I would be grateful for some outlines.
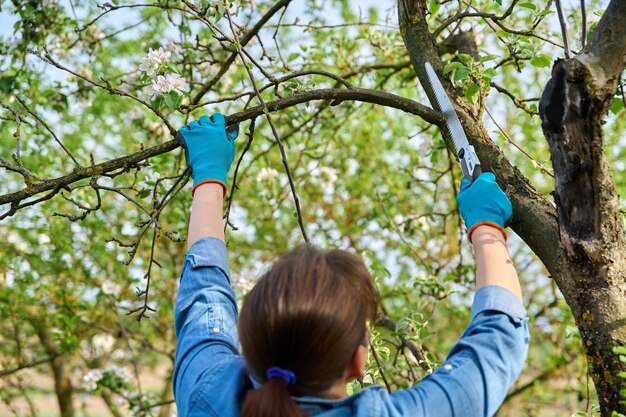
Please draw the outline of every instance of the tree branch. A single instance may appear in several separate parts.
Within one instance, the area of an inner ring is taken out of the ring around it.
[[[272,17],[275,14],[282,8],[287,6],[292,0],[280,0],[248,31],[240,38],[240,47],[244,47],[260,30]],[[217,73],[190,101],[189,106],[194,106],[201,100],[203,96],[213,88],[230,67],[235,60],[238,54],[237,52],[233,52],[221,65]]]
[[[444,120],[443,115],[430,108],[412,100],[392,94],[380,91],[364,89],[317,89],[266,103],[267,111],[278,111],[302,103],[315,100],[330,100],[333,105],[346,101],[358,101],[371,103],[393,108],[418,116],[430,123],[441,125]],[[77,181],[111,172],[119,169],[128,170],[145,160],[164,153],[169,152],[179,147],[177,140],[171,140],[140,151],[130,155],[114,159],[88,167],[82,167],[76,166],[71,173],[61,177],[49,179],[34,183],[19,191],[0,196],[0,205],[11,203],[16,204],[37,194],[52,190],[58,191]],[[262,106],[257,106],[228,116],[226,121],[230,125],[261,116],[264,110]],[[10,216],[18,210],[12,210]]]
[[[35,360],[21,365],[14,368],[4,370],[0,371],[0,378],[5,376],[10,375],[21,370],[34,367],[44,363],[51,362],[59,356],[63,354],[62,352],[56,352],[46,357]]]

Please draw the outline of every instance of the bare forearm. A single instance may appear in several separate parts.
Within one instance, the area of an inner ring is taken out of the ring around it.
[[[517,274],[509,253],[505,240],[502,234],[498,229],[487,226],[480,226],[473,232],[472,239],[476,261],[476,289],[489,285],[496,285],[506,288],[522,300],[522,296],[521,289]]]
[[[194,195],[188,231],[187,248],[191,247],[196,241],[204,237],[214,237],[224,241],[224,233],[222,221],[223,215],[223,186],[213,183],[206,183],[196,188]]]

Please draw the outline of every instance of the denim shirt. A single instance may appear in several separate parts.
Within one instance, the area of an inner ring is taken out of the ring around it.
[[[496,286],[488,286],[477,290],[472,308],[471,322],[442,365],[434,372],[412,387],[389,394],[383,386],[368,387],[349,397],[337,401],[315,397],[298,397],[293,399],[311,416],[328,417],[366,416],[371,417],[429,416],[434,417],[476,417],[493,416],[503,401],[507,391],[519,375],[526,357],[529,341],[526,312],[519,300],[509,290]],[[230,284],[230,272],[226,247],[218,238],[202,238],[193,244],[186,255],[175,309],[175,325],[177,340],[173,386],[179,416],[206,416],[239,417],[242,402],[252,385],[239,352],[236,298]]]

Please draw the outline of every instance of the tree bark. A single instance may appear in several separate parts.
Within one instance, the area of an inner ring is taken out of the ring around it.
[[[613,347],[626,345],[626,233],[619,209],[618,197],[604,150],[603,131],[602,127],[626,61],[626,2],[613,0],[609,5],[583,53],[569,60],[557,60],[553,67],[552,76],[543,93],[539,107],[543,130],[550,147],[551,158],[555,174],[555,200],[558,215],[559,237],[566,258],[564,264],[573,284],[565,296],[577,322],[586,352],[590,373],[597,390],[602,416],[610,416],[613,410],[626,415],[626,405],[621,403],[620,389],[626,388],[626,381],[618,376],[626,367],[613,352]]]
[[[584,53],[570,61],[558,61],[540,106],[544,131],[549,142],[556,180],[555,198],[557,209],[531,185],[518,169],[512,166],[482,127],[480,114],[473,114],[471,106],[460,96],[446,77],[440,77],[456,109],[469,141],[476,149],[484,170],[494,172],[513,204],[512,228],[538,256],[556,282],[572,312],[580,329],[589,364],[589,370],[597,389],[602,416],[610,416],[613,410],[626,414],[626,406],[620,403],[619,390],[626,385],[617,373],[626,369],[613,352],[613,347],[626,344],[626,240],[615,188],[603,150],[602,124],[624,65],[626,52],[626,1],[613,0],[598,25]],[[439,48],[426,23],[427,8],[425,0],[398,0],[398,6],[401,32],[417,76],[432,102],[434,97],[425,73],[424,63],[428,61],[440,75],[443,65],[437,53]],[[442,129],[448,148],[455,150],[448,131]]]
[[[67,354],[57,356],[50,362],[54,377],[54,385],[61,417],[74,417],[75,411],[73,400],[73,395],[74,391],[71,380],[71,364],[68,360]],[[57,347],[50,332],[48,323],[35,317],[31,320],[31,322],[47,355],[53,355],[57,353]]]

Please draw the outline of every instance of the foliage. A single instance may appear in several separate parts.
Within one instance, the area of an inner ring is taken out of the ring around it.
[[[0,249],[0,313],[2,368],[10,372],[1,379],[0,396],[8,411],[37,414],[36,405],[23,400],[42,396],[31,388],[35,376],[52,377],[51,360],[60,356],[70,367],[71,392],[102,397],[112,415],[170,413],[170,379],[174,345],[173,305],[184,249],[184,237],[191,198],[182,154],[177,149],[100,173],[94,166],[169,142],[175,127],[216,110],[231,115],[260,105],[330,88],[380,90],[425,103],[399,34],[394,2],[359,8],[357,2],[326,0],[295,2],[277,10],[253,37],[255,25],[277,2],[169,1],[134,7],[118,0],[105,3],[15,0],[0,3],[0,19],[13,26],[0,43],[0,158],[0,197],[83,169],[88,174],[82,179],[1,208]],[[311,100],[269,114],[279,136],[277,141],[262,110],[242,121],[228,209],[228,237],[235,289],[242,298],[262,269],[277,255],[302,242],[300,220],[312,242],[323,247],[351,248],[364,256],[381,290],[385,315],[394,325],[381,323],[372,330],[373,353],[363,385],[379,383],[396,390],[419,381],[442,360],[469,320],[474,262],[454,203],[461,172],[434,125],[398,109],[354,100]],[[552,1],[515,1],[514,11],[500,20],[458,17],[459,8],[474,13],[502,15],[510,2],[480,0],[471,2],[430,2],[429,23],[442,43],[459,32],[470,33],[479,48],[477,58],[456,48],[442,50],[446,73],[475,109],[488,109],[494,118],[483,121],[507,156],[546,196],[553,189],[548,150],[537,114],[538,98],[550,74],[551,59],[563,54]],[[529,363],[498,416],[555,416],[590,408],[581,341],[567,328],[575,323],[553,282],[525,244],[512,235],[509,245],[526,289],[526,304],[533,322]],[[626,191],[623,85],[615,98],[606,127],[607,151],[623,201]],[[587,1],[590,31],[607,2]],[[573,35],[581,32],[580,9],[566,9]],[[145,377],[153,368],[166,375],[156,383]],[[295,208],[288,171],[302,208]],[[230,14],[239,29],[236,38],[230,28]],[[50,197],[31,205],[19,206],[44,196]],[[572,39],[573,48],[580,48],[578,36]],[[280,144],[284,145],[287,165],[281,156]]]

